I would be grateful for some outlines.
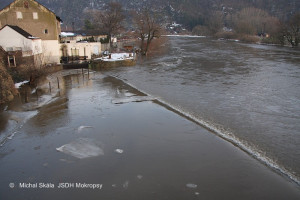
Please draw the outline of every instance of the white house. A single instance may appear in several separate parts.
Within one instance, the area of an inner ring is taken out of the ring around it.
[[[41,39],[33,36],[17,26],[6,25],[1,29],[0,30],[0,44],[4,50],[8,51],[12,51],[21,50],[22,52],[26,52],[27,53],[23,56],[30,56],[40,54],[42,53],[42,50]]]
[[[33,36],[19,27],[17,26],[16,26],[7,25],[0,29],[0,45],[5,51],[10,52],[21,52],[21,57],[31,57],[35,64],[39,64],[43,63],[42,59],[43,55],[42,40],[39,38]],[[16,66],[15,59],[15,57],[13,63],[9,61],[9,65],[11,63]]]

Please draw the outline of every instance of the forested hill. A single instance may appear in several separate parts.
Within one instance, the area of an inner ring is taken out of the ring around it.
[[[138,9],[145,7],[155,12],[160,14],[163,21],[168,21],[170,22],[175,21],[178,23],[184,24],[187,28],[192,28],[197,25],[202,24],[207,16],[216,11],[220,11],[229,14],[233,14],[244,8],[251,7],[259,8],[266,11],[271,15],[275,16],[282,20],[287,19],[295,13],[300,12],[300,0],[165,0],[115,0],[123,5],[126,11],[133,9]],[[106,3],[112,0],[36,0],[47,7],[63,19],[65,25],[74,22],[77,28],[82,25],[85,17],[89,9],[103,9]],[[0,0],[0,4],[0,8],[4,6],[2,4],[6,4],[11,0]]]

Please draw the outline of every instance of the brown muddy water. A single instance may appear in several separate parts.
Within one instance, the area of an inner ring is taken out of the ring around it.
[[[23,199],[70,199],[74,200],[92,199],[195,199],[300,199],[300,193],[299,186],[287,177],[272,169],[231,143],[226,141],[168,106],[130,86],[121,80],[99,72],[95,72],[88,77],[75,70],[70,70],[53,74],[38,85],[38,96],[34,88],[27,104],[23,101],[24,97],[8,106],[1,114],[0,181],[0,199],[10,200]],[[60,82],[60,89],[57,88],[57,76]],[[52,89],[50,93],[48,82],[51,81]]]

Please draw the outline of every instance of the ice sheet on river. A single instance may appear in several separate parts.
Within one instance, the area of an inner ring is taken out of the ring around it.
[[[86,138],[80,138],[68,144],[66,144],[56,149],[56,150],[75,157],[81,159],[98,156],[103,155],[104,155],[104,152],[102,148],[99,147],[101,146],[94,141],[94,140]]]

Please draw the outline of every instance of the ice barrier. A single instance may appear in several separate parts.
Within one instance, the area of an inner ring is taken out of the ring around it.
[[[76,140],[68,144],[67,144],[55,149],[58,151],[77,158],[82,159],[92,157],[101,156],[99,155],[104,155],[104,152],[102,148],[100,148],[99,144],[96,144],[94,140],[87,138],[80,138]]]
[[[211,131],[220,137],[231,143],[239,148],[248,154],[261,162],[282,175],[286,176],[297,184],[300,185],[300,179],[290,172],[283,166],[279,166],[275,161],[259,152],[259,150],[258,150],[242,141],[238,138],[232,133],[228,131],[217,128],[216,125],[199,118],[188,112],[184,111],[184,109],[179,106],[175,106],[165,101],[158,97],[155,97],[155,100],[160,104],[165,107],[170,109],[177,113],[194,122]],[[114,76],[111,76],[117,79],[122,81],[131,87],[149,96],[154,96],[142,90],[137,89],[135,86],[118,77]]]
[[[151,101],[155,100],[155,98],[148,96],[133,96],[129,98],[126,98],[112,100],[113,105],[114,104],[123,104],[133,102],[138,102]]]

